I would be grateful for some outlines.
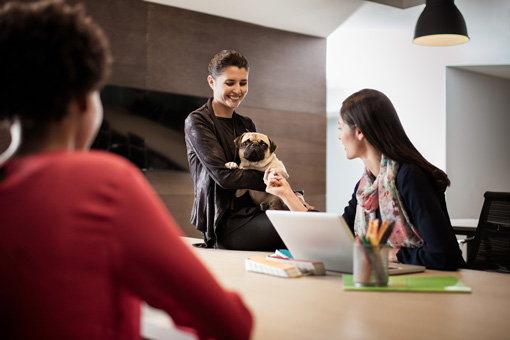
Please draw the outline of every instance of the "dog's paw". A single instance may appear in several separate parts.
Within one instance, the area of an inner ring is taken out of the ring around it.
[[[229,169],[236,169],[238,168],[238,164],[234,162],[229,162],[225,163],[225,166]]]

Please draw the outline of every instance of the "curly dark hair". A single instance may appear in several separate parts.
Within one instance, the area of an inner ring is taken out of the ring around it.
[[[372,146],[387,157],[392,160],[402,164],[404,163],[417,165],[432,177],[439,188],[445,190],[450,184],[447,174],[427,161],[415,147],[408,137],[403,127],[395,109],[389,98],[381,92],[373,89],[363,89],[349,96],[343,103],[340,112],[342,120],[353,130],[357,126]]]
[[[56,1],[42,1],[31,3],[22,3],[10,2],[0,8],[0,119],[11,119],[16,116],[20,118],[26,129],[62,119],[66,112],[66,107],[71,100],[100,88],[110,73],[111,55],[107,39],[101,28],[86,16],[83,5],[70,6],[58,0]]]
[[[222,50],[215,55],[211,60],[208,67],[209,73],[215,80],[222,73],[225,68],[231,66],[235,66],[239,68],[244,68],[249,72],[249,64],[246,58],[240,53],[234,50]]]

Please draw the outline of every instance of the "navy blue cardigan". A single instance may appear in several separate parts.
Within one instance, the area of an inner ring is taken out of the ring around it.
[[[444,193],[422,169],[415,165],[402,164],[396,176],[396,186],[405,209],[412,223],[419,231],[424,241],[423,248],[401,248],[396,255],[400,263],[424,265],[429,269],[450,270],[455,270],[466,266],[459,247],[452,227],[447,209]],[[356,194],[359,185],[359,181],[355,187],[354,193],[345,210],[343,216],[352,231],[354,228],[354,222],[357,203]],[[378,218],[381,219],[379,208],[376,213]]]

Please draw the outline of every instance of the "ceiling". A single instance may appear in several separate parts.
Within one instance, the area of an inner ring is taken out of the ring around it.
[[[245,0],[166,0],[142,0],[146,1],[194,11],[228,18],[272,28],[303,34],[326,38],[353,13],[367,1],[363,0]],[[425,0],[372,0],[370,1],[403,9],[425,3]]]
[[[468,71],[482,74],[490,76],[502,78],[510,80],[510,65],[481,65],[477,66],[457,66],[454,68],[462,69]]]

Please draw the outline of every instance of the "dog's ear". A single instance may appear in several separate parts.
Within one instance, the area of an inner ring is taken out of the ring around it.
[[[272,153],[277,149],[277,145],[273,142],[271,138],[268,137],[270,145],[270,153]]]
[[[242,134],[242,135],[234,139],[235,153],[235,160],[238,161],[240,160],[240,154],[239,156],[240,150],[240,149],[243,137],[244,137],[245,133]]]
[[[244,132],[242,135],[237,137],[237,138],[234,139],[234,142],[236,149],[239,149],[242,139],[245,134]]]

